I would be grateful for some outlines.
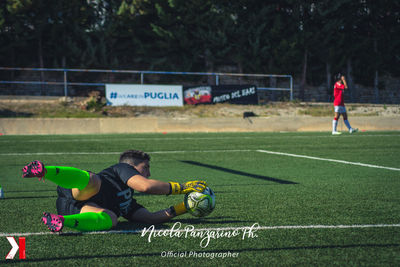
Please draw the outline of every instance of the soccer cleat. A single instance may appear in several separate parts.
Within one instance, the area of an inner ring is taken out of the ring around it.
[[[22,170],[23,172],[22,176],[23,178],[27,178],[38,177],[40,182],[40,180],[42,180],[45,175],[46,171],[46,170],[43,163],[39,161],[35,160],[37,161],[34,161],[25,166]]]
[[[358,128],[352,128],[349,130],[350,134],[357,132],[358,132]]]
[[[333,135],[341,135],[342,133],[337,131],[333,131],[332,134]]]
[[[62,215],[58,215],[45,212],[44,212],[41,220],[48,228],[51,232],[61,232],[61,231],[63,228],[64,217]]]

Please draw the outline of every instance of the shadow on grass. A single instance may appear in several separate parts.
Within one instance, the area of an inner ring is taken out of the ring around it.
[[[239,184],[241,183],[229,184],[217,184],[213,183],[213,186],[218,187],[235,187],[252,186],[265,186],[266,184],[258,183],[248,183],[244,184],[246,183]],[[280,185],[278,184],[268,184],[269,185]],[[214,191],[215,193],[215,190]]]
[[[241,220],[235,220],[234,218],[230,217],[206,217],[204,218],[194,218],[180,219],[176,221],[178,221],[185,224],[189,224],[193,225],[198,224],[218,224],[237,223],[249,223],[249,225],[250,227],[250,224],[255,223],[255,221]]]
[[[246,176],[252,178],[260,179],[268,181],[270,181],[281,184],[299,184],[291,181],[283,180],[271,177],[261,175],[253,174],[241,171],[239,171],[222,167],[193,161],[182,160],[181,162],[193,165],[204,167],[221,171],[238,175]]]
[[[229,251],[230,253],[253,252],[283,251],[300,250],[328,249],[337,249],[360,248],[381,248],[400,247],[400,244],[360,244],[338,245],[309,246],[289,247],[267,248],[250,248],[246,249],[216,250],[207,250],[195,251],[198,253],[214,253],[214,255],[218,253],[226,253]],[[28,259],[21,261],[25,263],[60,261],[73,260],[82,260],[123,258],[138,257],[146,257],[161,256],[162,251],[157,252],[142,253],[122,254],[98,255],[80,255],[61,257],[46,258]],[[0,263],[5,264],[14,264],[17,262],[10,260],[0,260]]]

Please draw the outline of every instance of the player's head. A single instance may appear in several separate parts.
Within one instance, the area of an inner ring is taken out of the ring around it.
[[[342,80],[342,76],[344,76],[340,73],[337,73],[334,77],[335,81],[337,82]]]
[[[133,166],[145,177],[150,177],[150,164],[149,166],[150,157],[148,154],[142,151],[138,150],[127,150],[120,155],[119,163],[125,163],[129,164]]]

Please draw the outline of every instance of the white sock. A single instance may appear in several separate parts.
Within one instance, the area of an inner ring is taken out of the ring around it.
[[[348,120],[344,120],[344,122],[348,129],[351,130],[352,128],[350,125],[349,121]]]
[[[332,132],[336,132],[337,131],[337,127],[338,121],[337,120],[333,120],[332,125],[332,129],[333,127]]]

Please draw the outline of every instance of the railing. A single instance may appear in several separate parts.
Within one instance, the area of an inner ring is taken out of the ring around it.
[[[63,85],[64,89],[64,96],[68,96],[68,86],[105,86],[106,83],[86,82],[68,82],[68,73],[71,72],[105,73],[115,73],[136,74],[140,75],[140,80],[141,84],[144,84],[144,76],[149,74],[166,75],[187,75],[210,76],[215,76],[215,85],[220,85],[220,76],[241,77],[266,78],[285,78],[289,79],[289,87],[270,87],[258,86],[257,90],[282,91],[290,91],[290,100],[293,100],[293,79],[291,75],[258,74],[227,73],[217,73],[195,72],[178,72],[156,71],[121,70],[84,69],[73,69],[51,68],[22,68],[0,67],[0,71],[28,71],[51,72],[63,72],[63,81],[12,81],[6,80],[0,81],[0,84],[23,84],[46,85]]]

